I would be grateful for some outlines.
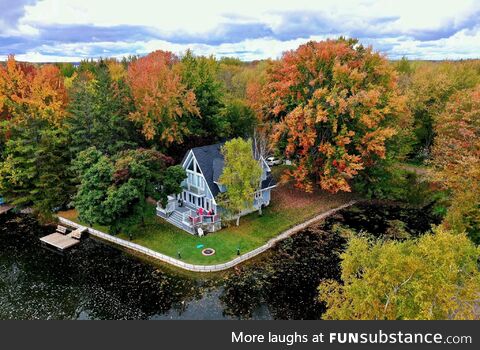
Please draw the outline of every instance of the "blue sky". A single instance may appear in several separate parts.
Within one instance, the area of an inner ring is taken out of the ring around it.
[[[78,61],[84,58],[93,58],[109,56],[120,57],[131,54],[143,55],[156,49],[170,50],[180,54],[190,47],[197,54],[224,56],[235,56],[245,60],[277,58],[286,50],[292,49],[309,40],[319,40],[342,36],[353,37],[394,59],[403,57],[426,59],[447,59],[480,58],[480,0],[474,0],[241,0],[61,0],[0,0],[0,59],[5,59],[8,54],[15,54],[19,60],[42,62],[47,61]]]

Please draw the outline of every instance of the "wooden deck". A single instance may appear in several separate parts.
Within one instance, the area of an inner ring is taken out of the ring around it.
[[[13,207],[8,205],[7,205],[3,204],[5,205],[0,205],[0,215],[4,214],[11,210],[12,208],[13,210]]]
[[[56,248],[62,250],[64,250],[73,246],[80,243],[80,241],[66,235],[63,235],[59,233],[54,233],[39,239],[41,240],[41,241],[48,245]]]
[[[43,243],[49,246],[53,247],[62,251],[69,248],[74,246],[80,243],[80,240],[83,232],[85,232],[85,229],[79,228],[66,235],[59,232],[56,232],[41,238],[40,239]]]

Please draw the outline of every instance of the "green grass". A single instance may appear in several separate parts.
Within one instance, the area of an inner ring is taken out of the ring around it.
[[[296,190],[291,185],[281,185],[272,192],[272,204],[263,211],[263,215],[259,216],[257,212],[241,218],[239,226],[231,226],[203,237],[193,236],[181,230],[155,215],[155,208],[150,206],[144,226],[139,226],[134,229],[133,242],[144,246],[161,253],[177,258],[180,251],[181,260],[189,263],[209,265],[221,263],[231,260],[237,256],[237,248],[243,254],[260,246],[287,229],[325,211],[338,206],[350,200],[352,196],[347,194],[335,195],[321,193],[306,194]],[[216,254],[207,258],[201,254],[202,247],[197,249],[197,245],[202,245],[216,250]],[[59,215],[78,222],[76,210],[59,213]],[[94,227],[104,232],[108,232],[108,228],[96,226]],[[128,240],[129,236],[119,233],[118,237]]]

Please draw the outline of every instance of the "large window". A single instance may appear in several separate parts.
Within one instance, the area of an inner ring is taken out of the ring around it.
[[[189,165],[187,167],[187,180],[190,186],[193,186],[202,189],[204,189],[204,183],[202,175],[200,170],[193,158],[190,161]]]
[[[204,188],[204,182],[202,177],[203,176],[188,172],[187,174],[188,178],[188,183],[192,186],[202,189]]]

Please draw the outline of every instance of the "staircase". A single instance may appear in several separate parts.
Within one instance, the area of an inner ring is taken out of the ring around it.
[[[182,214],[177,211],[173,211],[170,215],[165,218],[168,222],[183,230],[187,231],[188,233],[195,234],[193,228],[190,227],[186,225],[182,222]]]

